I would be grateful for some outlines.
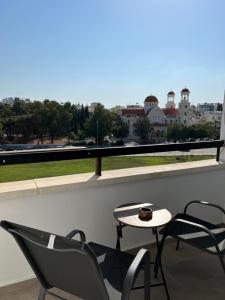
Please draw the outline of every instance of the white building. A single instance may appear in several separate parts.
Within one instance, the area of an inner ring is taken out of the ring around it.
[[[197,104],[197,108],[196,108],[198,112],[203,113],[209,111],[217,111],[218,107],[218,103],[208,103],[204,102],[206,103],[199,103]]]
[[[190,125],[195,125],[205,123],[205,120],[202,115],[198,116],[200,115],[192,115],[190,119]]]
[[[121,118],[125,123],[129,125],[129,134],[128,139],[135,139],[136,137],[134,132],[137,121],[140,117],[144,117],[145,115],[144,109],[142,108],[132,108],[126,107],[128,108],[123,108],[119,113],[119,114]]]
[[[132,106],[128,106],[120,111],[120,115],[122,120],[129,125],[129,135],[128,139],[136,139],[135,132],[135,128],[137,121],[140,117],[146,117],[149,121],[152,126],[152,131],[148,134],[151,135],[151,139],[152,139],[156,142],[160,142],[165,139],[166,122],[166,118],[164,113],[162,109],[158,107],[158,100],[155,96],[151,95],[145,99],[144,104],[144,108],[138,105]]]
[[[206,122],[221,122],[222,115],[222,111],[208,111],[203,114],[203,115]]]
[[[139,105],[130,105],[125,108],[121,109],[119,114],[122,120],[129,125],[129,135],[128,139],[131,140],[136,139],[135,132],[135,128],[137,121],[140,117],[146,117],[149,121],[152,126],[150,135],[151,139],[156,142],[160,142],[165,140],[166,132],[168,125],[177,124],[181,124],[185,126],[191,126],[191,106],[189,100],[190,91],[185,87],[181,92],[181,99],[179,103],[179,108],[176,108],[175,99],[175,93],[171,90],[167,95],[167,100],[166,107],[162,109],[158,106],[159,101],[155,96],[151,95],[147,97],[144,101],[144,108]]]
[[[189,98],[190,93],[189,89],[185,88],[181,90],[181,100],[179,104],[179,117],[180,123],[184,125],[185,126],[190,126],[191,112]]]

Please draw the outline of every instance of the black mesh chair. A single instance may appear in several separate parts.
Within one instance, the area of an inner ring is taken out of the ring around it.
[[[41,285],[40,293],[37,300],[43,300],[47,294],[53,295],[60,299],[64,299],[52,292],[50,288],[57,288],[83,299],[92,300],[114,300],[119,299],[124,300],[128,300],[137,276],[140,270],[144,270],[144,300],[150,299],[150,257],[149,252],[145,249],[141,249],[136,256],[131,255],[127,253],[118,251],[95,243],[85,243],[85,234],[79,230],[74,230],[65,237],[23,226],[6,221],[2,221],[1,226],[14,237],[17,243],[25,256]],[[81,241],[71,239],[79,233]]]
[[[221,207],[215,204],[210,203],[202,201],[195,200],[190,202],[186,205],[183,213],[177,214],[167,226],[160,231],[163,236],[161,244],[161,252],[159,256],[160,258],[162,253],[165,239],[167,236],[171,236],[177,240],[177,244],[176,248],[178,251],[179,247],[180,241],[187,243],[204,251],[211,254],[217,255],[225,274],[225,264],[223,259],[225,252],[225,228],[219,225],[213,224],[201,219],[188,214],[187,211],[189,206],[195,204],[207,206],[218,209],[225,215],[225,210]]]

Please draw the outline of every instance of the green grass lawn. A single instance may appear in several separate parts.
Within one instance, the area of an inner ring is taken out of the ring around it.
[[[4,166],[0,166],[0,182],[6,182],[24,180],[46,177],[74,174],[91,172],[95,172],[95,159],[80,159],[78,160],[74,160],[51,162],[39,163],[21,164]],[[214,156],[207,155],[201,156],[191,156],[181,156],[177,158],[172,156],[157,157],[143,156],[129,156],[109,157],[103,158],[102,167],[103,170],[109,170],[127,168],[158,165],[175,163],[189,161],[193,161],[213,158]]]

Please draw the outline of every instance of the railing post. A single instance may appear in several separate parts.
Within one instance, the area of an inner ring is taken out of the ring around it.
[[[101,172],[102,158],[100,157],[96,157],[96,169],[95,173],[97,176],[101,176]]]
[[[217,147],[216,160],[218,163],[220,159],[220,147]]]

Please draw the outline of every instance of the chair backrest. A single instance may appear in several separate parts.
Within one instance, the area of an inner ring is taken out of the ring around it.
[[[90,247],[85,243],[77,241],[64,237],[20,225],[6,221],[1,221],[1,226],[8,232],[13,235],[29,263],[40,282],[42,286],[46,289],[53,287],[58,288],[77,296],[86,299],[93,299],[104,300],[109,299],[106,289],[101,271],[94,253]]]

